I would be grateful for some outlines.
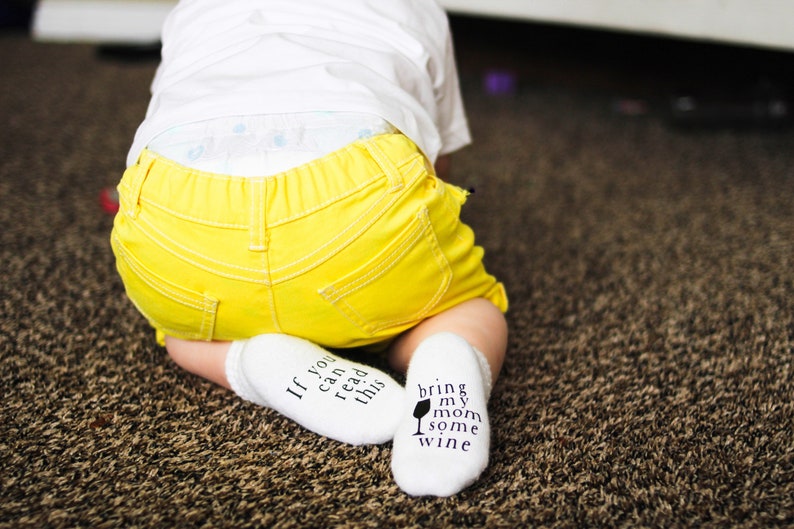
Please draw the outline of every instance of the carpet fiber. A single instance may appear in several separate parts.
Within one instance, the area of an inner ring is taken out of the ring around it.
[[[3,403],[0,413],[0,527],[559,527],[792,526],[794,516],[794,132],[735,130],[682,131],[670,126],[653,102],[663,88],[644,63],[621,69],[621,47],[612,48],[612,60],[584,64],[560,55],[553,39],[534,51],[510,43],[478,45],[476,24],[467,21],[459,49],[463,87],[476,144],[454,159],[455,182],[476,190],[463,212],[486,250],[487,266],[506,283],[511,299],[509,356],[490,403],[493,435],[490,465],[476,485],[449,499],[410,499],[393,484],[389,468],[391,446],[349,447],[310,434],[274,413],[247,403],[174,367],[125,297],[107,243],[112,220],[97,204],[99,189],[117,183],[134,130],[144,114],[156,61],[103,56],[92,46],[33,43],[22,33],[0,33],[0,117],[4,126],[0,146],[0,350]],[[490,97],[480,86],[485,68],[512,67],[516,90]],[[616,111],[616,96],[640,97],[639,112]]]

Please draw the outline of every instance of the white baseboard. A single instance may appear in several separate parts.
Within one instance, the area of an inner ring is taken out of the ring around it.
[[[158,42],[163,21],[177,2],[172,0],[40,0],[34,11],[31,30],[35,40],[45,41],[92,42],[114,44],[149,44]]]
[[[780,49],[794,51],[794,1],[789,0],[460,0],[440,0],[441,4],[452,13],[489,16],[610,29],[615,30]],[[108,43],[150,44],[159,40],[160,29],[166,16],[177,0],[40,0],[34,12],[32,32],[35,39],[51,41],[82,41]]]
[[[794,50],[794,3],[790,0],[441,0],[447,9],[453,12],[532,20],[536,21],[592,27],[681,38],[790,50]]]

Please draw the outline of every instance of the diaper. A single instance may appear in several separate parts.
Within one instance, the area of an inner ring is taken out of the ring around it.
[[[267,176],[291,169],[320,158],[355,141],[396,132],[395,128],[382,118],[371,114],[347,112],[309,112],[305,113],[225,117],[178,126],[170,129],[154,138],[147,149],[184,166],[207,172],[247,177]]]

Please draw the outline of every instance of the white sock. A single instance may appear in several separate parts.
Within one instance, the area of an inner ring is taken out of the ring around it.
[[[452,333],[439,333],[424,340],[416,350],[409,364],[406,385],[406,403],[402,420],[393,439],[392,473],[396,482],[403,491],[414,496],[451,496],[475,481],[487,466],[489,454],[490,430],[487,407],[491,386],[491,373],[486,359],[464,339]]]
[[[398,383],[380,370],[343,359],[306,340],[283,334],[264,334],[245,340],[233,342],[226,360],[226,374],[231,387],[240,397],[279,412],[315,433],[349,444],[376,444],[391,441],[397,427],[404,404],[404,390]]]

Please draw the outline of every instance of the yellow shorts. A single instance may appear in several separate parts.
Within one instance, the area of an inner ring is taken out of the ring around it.
[[[438,179],[417,147],[402,134],[389,134],[357,142],[308,164],[273,176],[257,178],[227,176],[192,170],[145,150],[119,183],[120,210],[115,219],[111,240],[118,268],[129,298],[157,331],[161,343],[164,335],[193,340],[234,340],[274,332],[302,337],[329,348],[357,347],[388,341],[423,320],[471,298],[484,297],[506,312],[507,300],[502,284],[486,273],[482,263],[483,250],[474,244],[473,231],[458,219],[467,193]]]

